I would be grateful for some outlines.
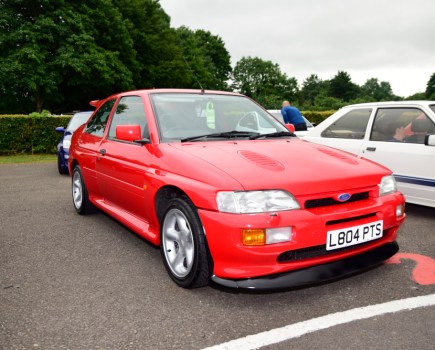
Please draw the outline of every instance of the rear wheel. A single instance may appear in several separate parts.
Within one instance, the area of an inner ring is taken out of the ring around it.
[[[89,213],[93,210],[92,205],[89,200],[88,194],[83,178],[81,170],[79,165],[76,165],[73,170],[72,179],[72,197],[74,206],[77,213],[84,215]]]
[[[170,200],[166,209],[161,228],[161,244],[160,248],[163,261],[166,268],[172,280],[180,286],[186,288],[196,288],[206,286],[209,280],[210,270],[208,260],[206,240],[203,230],[202,224],[198,216],[196,209],[187,197],[184,196],[179,198],[174,198]]]

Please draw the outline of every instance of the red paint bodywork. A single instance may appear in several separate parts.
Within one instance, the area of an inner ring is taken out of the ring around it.
[[[84,125],[74,133],[70,150],[70,172],[76,163],[80,164],[91,202],[155,245],[160,245],[160,225],[156,208],[156,198],[159,191],[169,186],[186,194],[196,207],[203,225],[214,266],[213,274],[221,278],[238,279],[262,276],[300,269],[346,258],[396,240],[396,232],[406,216],[396,217],[396,207],[405,202],[401,192],[379,197],[378,186],[383,176],[391,174],[389,170],[379,165],[343,152],[294,138],[247,140],[223,140],[202,142],[170,143],[161,142],[149,95],[164,92],[186,92],[186,90],[142,90],[111,96],[118,99],[122,96],[133,95],[142,97],[150,134],[150,143],[142,145],[125,142],[118,142],[107,139],[107,130],[103,138],[84,133]],[[384,235],[381,239],[350,250],[298,261],[281,263],[276,260],[282,252],[326,244],[326,231],[372,222],[383,219]],[[231,214],[219,212],[216,201],[217,191],[258,190],[264,189],[282,189],[291,193],[301,205],[301,209],[275,213],[247,214]],[[272,228],[290,226],[294,230],[291,242],[259,246],[243,246],[241,240],[242,228]],[[303,209],[306,200],[336,196],[344,192],[350,193],[369,192],[369,198],[356,202],[310,209]],[[220,92],[204,92],[218,94],[231,94]],[[101,148],[105,150],[105,155],[100,153]],[[98,107],[105,102],[98,101]]]

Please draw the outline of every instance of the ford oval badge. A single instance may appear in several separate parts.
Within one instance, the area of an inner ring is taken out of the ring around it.
[[[350,199],[351,195],[347,193],[342,193],[344,194],[341,194],[337,197],[338,201],[343,202],[344,202]]]

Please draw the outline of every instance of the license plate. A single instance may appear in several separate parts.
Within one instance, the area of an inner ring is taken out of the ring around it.
[[[327,241],[326,250],[332,250],[342,248],[370,241],[383,237],[383,222],[381,219],[380,221],[372,222],[367,224],[355,226],[337,230],[327,231]]]

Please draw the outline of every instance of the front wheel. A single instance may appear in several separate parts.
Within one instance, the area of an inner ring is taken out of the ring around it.
[[[181,287],[188,288],[196,288],[206,286],[209,280],[210,272],[205,235],[204,234],[202,224],[197,214],[196,209],[187,197],[172,198],[168,203],[161,228],[161,242],[160,249],[163,261],[167,271],[174,282]]]
[[[92,210],[92,205],[89,200],[88,193],[84,182],[82,173],[79,165],[76,165],[73,170],[72,179],[72,197],[75,210],[80,214],[89,214]]]

